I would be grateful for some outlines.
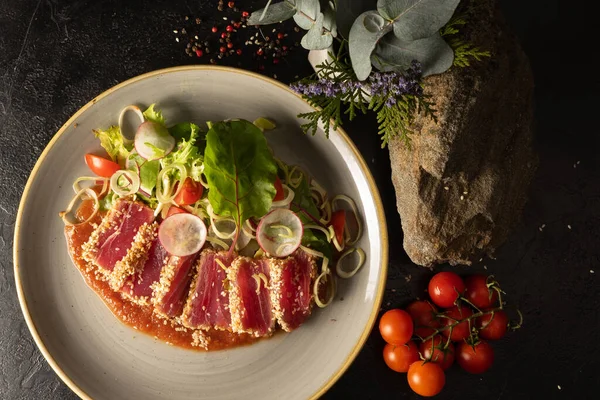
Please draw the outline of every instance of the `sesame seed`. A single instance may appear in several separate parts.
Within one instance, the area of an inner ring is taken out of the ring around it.
[[[567,227],[570,231],[572,229],[571,225],[567,225]]]

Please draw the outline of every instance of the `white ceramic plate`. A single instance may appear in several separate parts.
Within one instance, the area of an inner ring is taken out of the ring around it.
[[[57,374],[82,398],[105,399],[232,399],[297,399],[316,398],[326,391],[350,365],[372,329],[381,302],[386,275],[388,243],[383,210],[377,189],[364,161],[353,144],[343,131],[332,132],[327,140],[321,131],[315,137],[302,134],[296,114],[313,110],[284,85],[258,75],[239,70],[217,67],[180,67],[153,72],[129,80],[100,95],[77,112],[55,135],[37,162],[24,190],[16,221],[14,252],[15,275],[21,307],[36,343]],[[219,120],[236,117],[251,120],[263,115],[276,121],[278,128],[266,135],[276,154],[285,161],[303,166],[332,193],[345,193],[356,200],[366,227],[360,246],[366,251],[367,261],[362,270],[350,280],[340,280],[338,295],[332,305],[316,312],[299,330],[244,347],[205,353],[170,346],[122,324],[86,284],[69,257],[58,212],[64,209],[72,195],[71,185],[75,177],[89,174],[82,158],[85,153],[101,149],[91,130],[116,123],[119,111],[128,104],[148,105],[157,102],[169,122]]]

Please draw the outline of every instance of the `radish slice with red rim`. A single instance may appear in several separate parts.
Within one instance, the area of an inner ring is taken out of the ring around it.
[[[140,156],[147,160],[153,160],[162,158],[170,153],[173,149],[175,145],[175,138],[171,136],[167,128],[160,124],[150,121],[146,121],[138,127],[135,137],[135,149]]]
[[[299,217],[293,212],[287,209],[282,208],[278,208],[265,215],[261,220],[258,226],[256,234],[257,240],[263,251],[276,257],[285,257],[293,253],[300,245],[303,234],[303,226]]]
[[[207,234],[207,230],[203,221],[198,217],[192,214],[184,213],[172,215],[163,220],[159,227],[158,233],[158,237],[162,245],[169,254],[180,257],[187,256],[194,254],[201,250],[206,240]]]

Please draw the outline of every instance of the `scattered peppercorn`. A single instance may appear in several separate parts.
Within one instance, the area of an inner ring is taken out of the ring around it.
[[[231,49],[233,47],[233,43],[229,42],[228,44],[227,42],[227,48]]]
[[[202,50],[198,49],[196,49],[195,52],[197,57],[202,57],[203,53]]]
[[[211,30],[213,33],[216,33],[218,30],[219,29],[215,26],[213,26]]]
[[[195,21],[196,24],[199,25],[200,25],[202,21],[201,18],[196,18]]]
[[[237,55],[241,55],[242,54],[242,50],[241,49],[237,49],[236,51]]]
[[[243,11],[242,13],[242,17],[246,18],[249,17],[249,13],[247,11]]]
[[[227,25],[226,30],[228,32],[232,32],[233,30],[233,26],[229,25]]]
[[[226,47],[222,46],[220,48],[220,52],[223,53],[226,51]]]
[[[278,40],[279,39],[282,39],[286,36],[281,32],[280,31],[277,35]]]
[[[233,8],[235,5],[236,4],[232,1],[230,1],[229,0],[228,5],[229,8]]]
[[[262,56],[264,52],[262,48],[259,48],[256,53],[260,56],[261,54]]]

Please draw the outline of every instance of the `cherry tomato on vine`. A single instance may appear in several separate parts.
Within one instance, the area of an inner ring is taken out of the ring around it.
[[[490,313],[477,318],[476,325],[479,330],[479,336],[484,339],[491,340],[497,340],[502,338],[506,333],[509,321],[507,314],[503,310],[494,311],[493,315]]]
[[[448,347],[444,349],[446,342],[440,335],[436,335],[436,336],[423,342],[419,345],[419,351],[423,357],[433,363],[439,364],[442,369],[446,370],[453,364],[455,357],[454,345],[452,343],[448,343]]]
[[[438,311],[431,303],[427,301],[417,300],[410,304],[406,309],[406,310],[412,317],[414,325],[414,334],[420,336],[421,338],[425,338],[433,334],[437,328],[439,328],[441,324],[436,315]]]
[[[464,282],[456,273],[450,272],[440,272],[433,276],[430,281],[428,287],[429,295],[434,304],[445,309],[453,306],[458,296],[464,292],[465,288]]]
[[[490,308],[496,305],[498,301],[498,292],[492,288],[488,288],[487,284],[488,284],[487,277],[483,275],[473,275],[467,277],[464,282],[465,284],[465,290],[464,297],[477,307],[481,309],[485,309]]]
[[[85,156],[85,162],[92,172],[97,175],[102,177],[109,178],[116,172],[120,170],[120,166],[116,163],[112,161],[96,155],[87,153]]]
[[[463,306],[454,306],[446,311],[444,315],[451,318],[443,318],[443,326],[450,326],[456,324],[454,327],[443,330],[442,333],[446,339],[449,335],[452,341],[461,341],[469,337],[471,329],[471,321],[469,320],[457,323],[457,322],[470,317],[473,313],[469,307]]]
[[[492,365],[494,358],[493,348],[485,341],[480,341],[473,346],[465,342],[458,344],[456,352],[456,360],[461,367],[468,372],[474,374],[480,374],[488,370]]]
[[[179,205],[189,205],[193,204],[201,198],[203,193],[203,186],[189,177],[188,176],[185,180],[181,189],[174,199],[174,202]]]
[[[397,372],[407,372],[411,364],[419,360],[419,355],[417,346],[413,341],[409,341],[403,345],[393,345],[388,343],[384,348],[383,355],[385,362],[389,368]]]
[[[435,396],[437,394],[442,390],[445,384],[445,373],[439,365],[435,363],[425,363],[422,361],[418,361],[410,365],[407,376],[409,385],[413,391],[419,395],[427,397]]]
[[[383,314],[380,320],[379,327],[380,332],[384,340],[388,343],[394,345],[402,345],[408,342],[411,338],[413,334],[413,322],[411,317],[406,311],[399,309],[392,309]]]

